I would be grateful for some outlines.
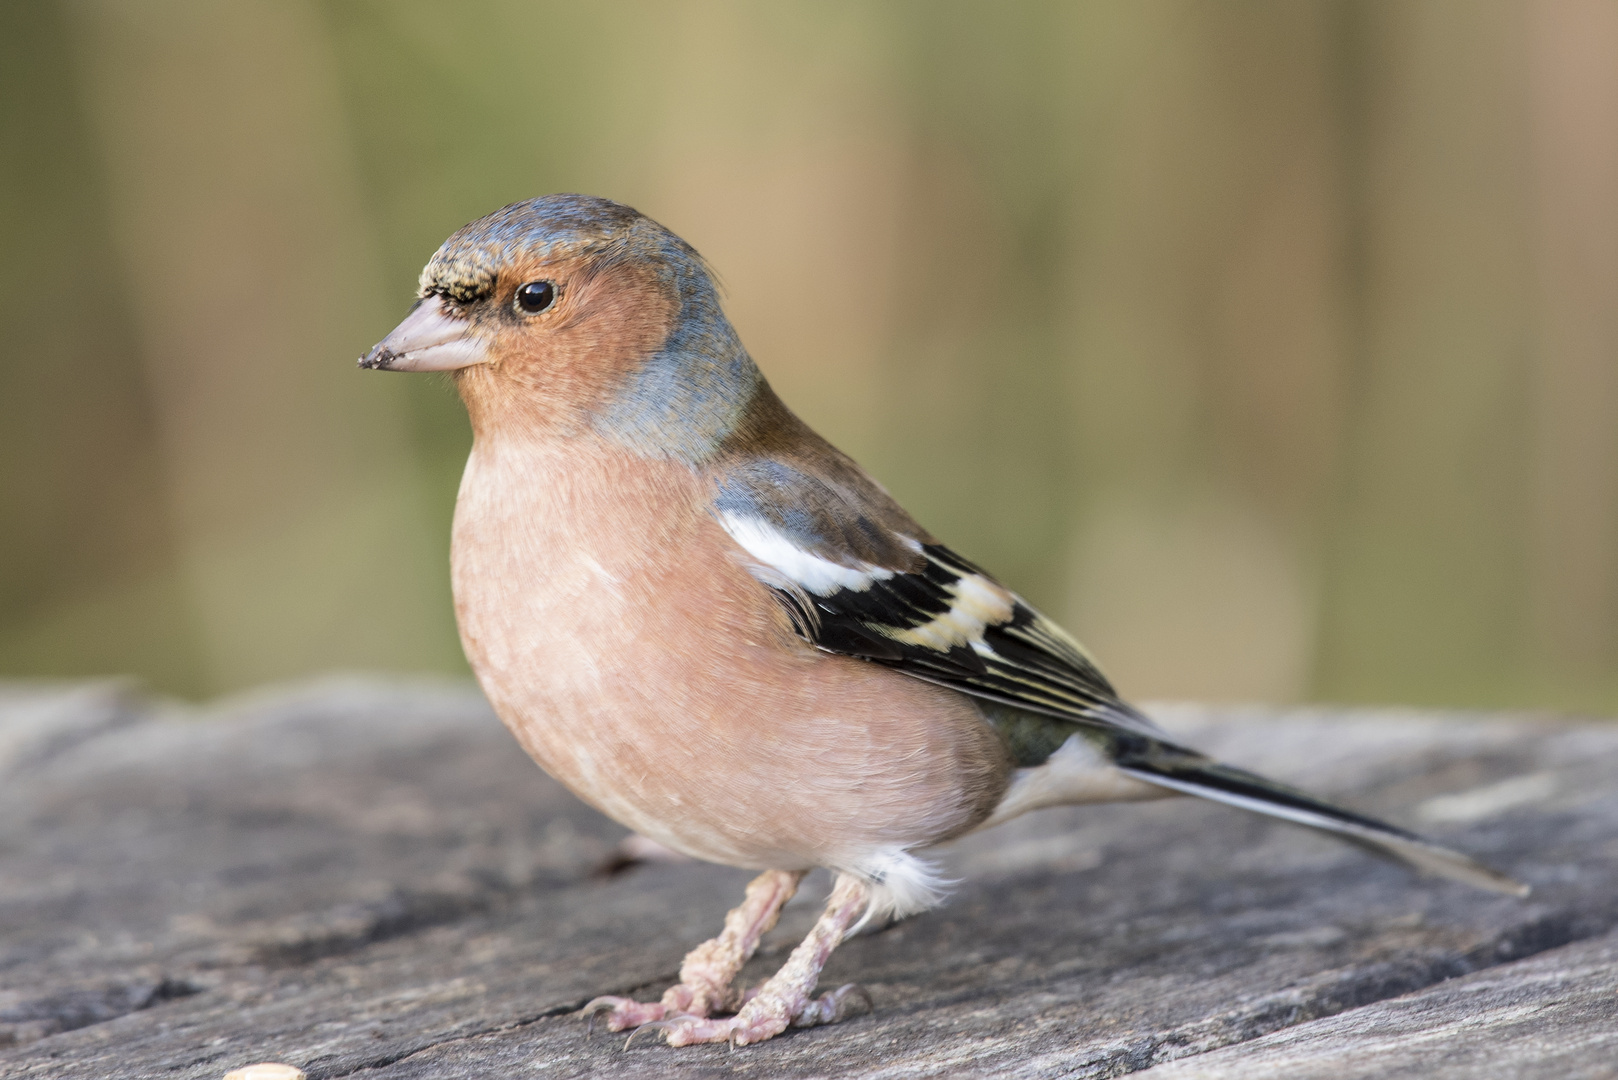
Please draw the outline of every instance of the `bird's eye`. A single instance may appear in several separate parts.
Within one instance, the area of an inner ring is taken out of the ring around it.
[[[553,284],[547,281],[534,281],[522,285],[516,290],[515,297],[517,306],[525,313],[536,314],[548,308],[554,302],[555,292]]]

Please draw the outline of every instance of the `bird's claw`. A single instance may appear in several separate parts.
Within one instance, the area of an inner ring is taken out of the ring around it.
[[[804,1008],[792,1017],[791,1027],[808,1027],[839,1022],[848,1015],[849,1000],[853,998],[863,1002],[865,1012],[874,1011],[874,1003],[869,992],[863,987],[850,982],[837,989],[807,1003]]]
[[[626,1039],[623,1048],[626,1052],[631,1045],[645,1030],[674,1030],[683,1022],[701,1022],[702,1018],[697,1017],[686,1014],[680,1014],[664,1019],[649,1021],[638,1025]]]
[[[587,1017],[587,1038],[592,1037],[597,1018],[603,1013],[607,1013],[606,1024],[609,1031],[617,1032],[632,1027],[638,1030],[646,1024],[663,1020],[667,1011],[663,1003],[642,1003],[631,998],[609,995],[604,995],[594,999],[584,1006],[580,1014]]]

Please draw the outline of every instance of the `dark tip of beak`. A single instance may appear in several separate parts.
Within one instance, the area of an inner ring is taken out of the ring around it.
[[[361,369],[376,370],[389,370],[391,362],[396,358],[396,354],[379,344],[371,349],[367,354],[358,360],[358,365]]]

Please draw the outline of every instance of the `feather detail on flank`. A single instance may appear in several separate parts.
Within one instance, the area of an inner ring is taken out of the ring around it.
[[[935,865],[903,849],[893,848],[878,852],[862,860],[848,871],[867,881],[872,897],[859,922],[849,932],[850,937],[869,926],[880,926],[891,920],[904,918],[941,905],[957,881],[943,877]]]

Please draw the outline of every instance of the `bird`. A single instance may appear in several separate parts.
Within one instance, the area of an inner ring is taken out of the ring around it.
[[[456,230],[428,260],[407,317],[359,361],[362,369],[451,373],[474,434],[453,517],[451,571],[455,612],[465,656],[495,712],[537,764],[588,803],[638,834],[690,858],[759,871],[718,935],[686,955],[677,981],[656,1002],[604,995],[583,1010],[613,1030],[656,1031],[671,1045],[760,1043],[787,1030],[842,1020],[869,998],[854,984],[816,995],[828,955],[849,935],[938,906],[949,890],[927,849],[1042,807],[1194,795],[1326,832],[1424,871],[1502,893],[1527,895],[1514,879],[1410,832],[1196,752],[1121,697],[1088,651],[1050,618],[922,527],[862,468],[803,423],[775,394],[724,313],[714,272],[692,246],[644,214],[607,198],[559,193],[514,203]],[[780,970],[755,989],[737,987],[737,976],[810,870],[835,875],[823,912]]]

